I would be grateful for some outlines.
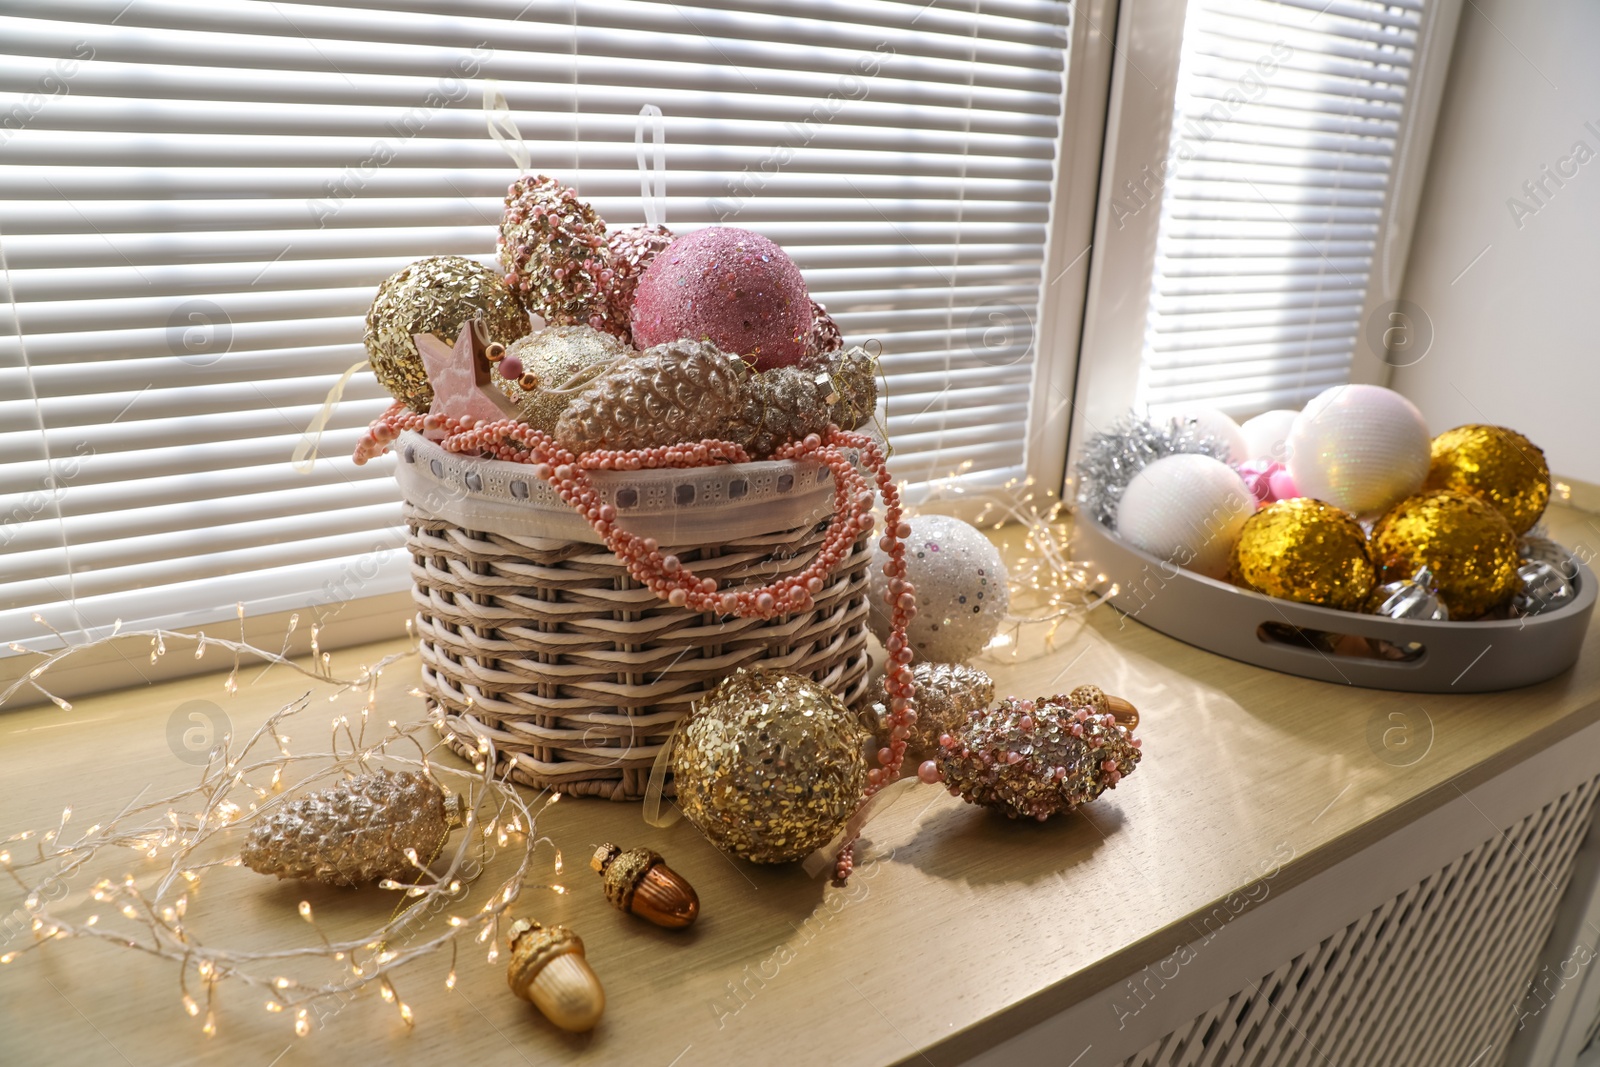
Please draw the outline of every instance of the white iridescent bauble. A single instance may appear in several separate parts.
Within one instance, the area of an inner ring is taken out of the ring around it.
[[[978,529],[956,518],[938,515],[919,515],[909,518],[911,534],[904,539],[906,578],[916,590],[917,613],[908,626],[905,635],[918,661],[961,663],[977,655],[993,638],[1009,606],[1008,575],[998,549]],[[870,627],[880,641],[887,642],[891,626],[886,606],[888,578],[881,572],[889,556],[876,548],[871,568]]]
[[[1275,409],[1253,417],[1242,424],[1241,431],[1244,437],[1247,455],[1246,460],[1264,460],[1286,464],[1288,455],[1287,440],[1299,412],[1286,409]]]
[[[1288,439],[1288,469],[1299,494],[1329,503],[1359,517],[1378,514],[1420,490],[1429,471],[1431,436],[1421,414],[1409,400],[1394,391],[1375,385],[1352,384],[1332,387],[1315,397],[1298,416]]]
[[[1135,547],[1189,570],[1214,578],[1223,578],[1228,571],[1232,548],[1246,520],[1254,513],[1255,498],[1239,475],[1226,464],[1203,455],[1183,454],[1164,457],[1145,467],[1129,484],[1120,501],[1117,514],[1117,533]]]
[[[1201,435],[1208,435],[1223,443],[1228,451],[1227,462],[1240,463],[1254,457],[1248,454],[1247,442],[1238,423],[1218,408],[1187,408],[1173,417],[1178,421],[1191,423]]]

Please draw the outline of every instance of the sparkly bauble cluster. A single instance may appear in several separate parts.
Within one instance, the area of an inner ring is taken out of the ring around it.
[[[909,520],[909,533],[905,538],[906,580],[915,585],[917,615],[907,628],[907,640],[917,659],[936,662],[961,662],[978,655],[994,636],[1009,607],[1009,578],[997,547],[979,530],[960,519],[938,515],[917,515]],[[880,545],[872,570],[870,625],[881,641],[888,641],[893,600],[888,577],[884,573],[885,549]]]
[[[460,256],[440,256],[417,261],[383,281],[366,317],[365,341],[369,362],[381,386],[412,411],[426,414],[434,398],[427,371],[414,339],[417,334],[432,334],[448,344],[456,340],[464,324],[480,319],[489,340],[508,345],[531,331],[525,307],[497,273],[477,262]]]
[[[609,318],[608,286],[612,280],[604,219],[569,187],[548,176],[523,176],[512,183],[506,195],[498,245],[499,258],[505,270],[505,281],[547,325],[586,325],[620,334],[623,328]]]
[[[1358,610],[1369,594],[1375,581],[1375,569],[1368,554],[1366,533],[1349,514],[1329,504],[1309,498],[1298,498],[1272,503],[1251,516],[1244,524],[1233,549],[1233,573],[1242,585],[1270,596],[1344,610]]]
[[[448,795],[423,773],[383,771],[343,779],[337,785],[294,800],[264,818],[252,830],[241,850],[240,860],[251,870],[284,878],[308,878],[336,886],[356,886],[384,879],[412,880],[445,841],[451,828],[460,824],[461,798]]]
[[[813,327],[812,303],[798,268],[778,245],[757,233],[732,227],[711,227],[677,238],[653,260],[637,283],[630,320],[635,344],[644,347],[684,339],[705,340],[745,359],[758,369],[793,364],[807,356]]]
[[[1371,554],[1384,582],[1409,577],[1425,566],[1432,573],[1441,599],[1453,619],[1475,619],[1508,599],[1516,589],[1519,559],[1516,536],[1502,514],[1477,497],[1446,490],[1424,492],[1401,501],[1377,521],[1371,535]]]
[[[864,732],[853,715],[830,690],[802,677],[756,669],[739,669],[696,705],[678,733],[671,758],[678,802],[686,817],[714,844],[728,854],[759,863],[781,863],[800,859],[832,838],[860,803],[867,781]]]
[[[1067,695],[1025,700],[1009,697],[996,707],[975,712],[962,727],[942,740],[940,754],[934,762],[939,777],[952,793],[972,803],[997,808],[1013,818],[1029,817],[1041,820],[1094,800],[1136,768],[1141,757],[1140,742],[1110,713],[1085,704],[1075,705]]]

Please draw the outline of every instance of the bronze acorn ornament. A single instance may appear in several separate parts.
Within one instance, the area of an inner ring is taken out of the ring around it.
[[[565,926],[545,927],[537,922],[524,919],[513,923],[508,932],[511,958],[507,973],[508,986],[515,995],[532,1003],[555,1025],[570,1032],[584,1032],[596,1026],[605,1009],[605,994],[599,980],[587,963],[582,940]]]
[[[665,928],[678,929],[691,925],[698,916],[699,904],[696,892],[684,878],[669,868],[658,853],[643,847],[624,851],[614,844],[606,843],[599,846],[591,860],[591,867],[602,876],[606,898],[618,909]]]

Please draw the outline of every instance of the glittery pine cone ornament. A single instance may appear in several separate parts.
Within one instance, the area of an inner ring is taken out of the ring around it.
[[[988,706],[994,699],[994,684],[989,675],[980,669],[957,663],[916,662],[912,667],[915,690],[917,718],[906,738],[908,755],[919,756],[937,751],[941,735],[958,733],[972,713]],[[864,706],[868,725],[879,747],[887,747],[892,739],[889,728],[884,680],[881,676],[866,692],[858,706]]]
[[[832,410],[828,402],[834,394],[828,375],[824,372],[791,366],[771,369],[752,376],[745,389],[744,409],[741,421],[751,429],[744,441],[752,459],[766,459],[782,446],[811,434],[824,432],[832,420]]]
[[[434,397],[425,366],[413,340],[415,334],[433,334],[452,343],[466,322],[482,319],[489,339],[507,346],[530,331],[531,325],[522,303],[497,273],[481,264],[459,255],[422,258],[382,282],[366,316],[365,341],[369,362],[380,385],[414,412],[427,413]]]
[[[525,304],[552,326],[581,325],[617,332],[607,316],[608,244],[605,223],[589,204],[579,198],[574,190],[549,177],[524,175],[511,184],[506,195],[498,245],[499,258],[506,272],[505,280],[520,296]]]
[[[811,301],[812,317],[812,329],[808,345],[808,356],[826,356],[843,348],[842,334],[837,324],[821,302],[812,297]]]
[[[1539,520],[1549,502],[1551,475],[1542,450],[1521,434],[1503,427],[1471,424],[1450,429],[1432,440],[1430,467],[1424,488],[1451,490],[1479,497],[1502,513],[1515,533],[1524,534]]]
[[[873,418],[878,403],[878,361],[862,346],[854,346],[842,354],[832,357],[826,365],[830,376],[835,398],[830,405],[832,421],[843,429],[858,428]]]
[[[383,771],[346,778],[330,788],[315,792],[289,803],[255,826],[241,850],[240,859],[251,870],[284,878],[310,878],[333,886],[356,886],[384,879],[407,880],[418,872],[407,851],[426,864],[456,825],[461,825],[461,797],[447,795],[423,773]]]
[[[1134,477],[1155,460],[1179,453],[1198,453],[1228,463],[1229,447],[1222,439],[1201,429],[1197,422],[1176,419],[1163,421],[1129,415],[1120,420],[1110,431],[1090,435],[1076,466],[1079,509],[1106,529],[1115,529],[1116,513],[1123,492]]]
[[[608,330],[631,343],[631,315],[638,281],[655,257],[673,241],[674,235],[666,226],[640,226],[610,231],[607,239],[609,276],[606,280]]]
[[[520,418],[533,427],[553,434],[563,412],[581,392],[620,358],[633,351],[613,335],[589,326],[555,326],[536,332],[512,344],[497,365],[497,372],[518,408]]]
[[[971,803],[998,808],[1012,818],[1031,817],[1041,820],[1094,800],[1134,770],[1142,756],[1139,745],[1113,715],[1084,706],[1073,707],[1065,695],[1032,700],[1006,699],[995,708],[976,711],[935,760],[939,775],[950,791]]]
[[[801,859],[834,836],[860,804],[866,785],[865,733],[854,716],[829,689],[798,675],[740,668],[697,705],[678,734],[671,757],[678,802],[686,817],[717,847],[728,854],[757,863],[782,863]]]
[[[634,450],[710,439],[738,440],[748,432],[742,421],[748,367],[710,342],[678,341],[658,345],[610,370],[571,402],[557,424],[555,436],[561,446],[579,454],[596,450]]]
[[[1477,497],[1445,490],[1427,491],[1400,501],[1375,523],[1371,538],[1371,556],[1380,569],[1381,581],[1394,581],[1414,575],[1420,568],[1429,568],[1451,620],[1475,619],[1510,598],[1518,586],[1518,538],[1500,512]]]

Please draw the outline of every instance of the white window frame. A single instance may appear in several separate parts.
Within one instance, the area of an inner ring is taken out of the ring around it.
[[[1073,461],[1085,438],[1110,426],[1134,406],[1145,338],[1160,216],[1159,203],[1117,222],[1111,209],[1124,181],[1136,179],[1144,168],[1167,159],[1188,0],[1123,0],[1118,25],[1118,60],[1111,85],[1093,252],[1068,454]],[[1401,122],[1389,203],[1377,236],[1375,261],[1362,311],[1362,320],[1400,295],[1432,143],[1463,0],[1430,0],[1420,25],[1409,98]],[[1351,382],[1386,385],[1394,366],[1363,342],[1352,355]],[[1070,477],[1062,492],[1070,495]]]

